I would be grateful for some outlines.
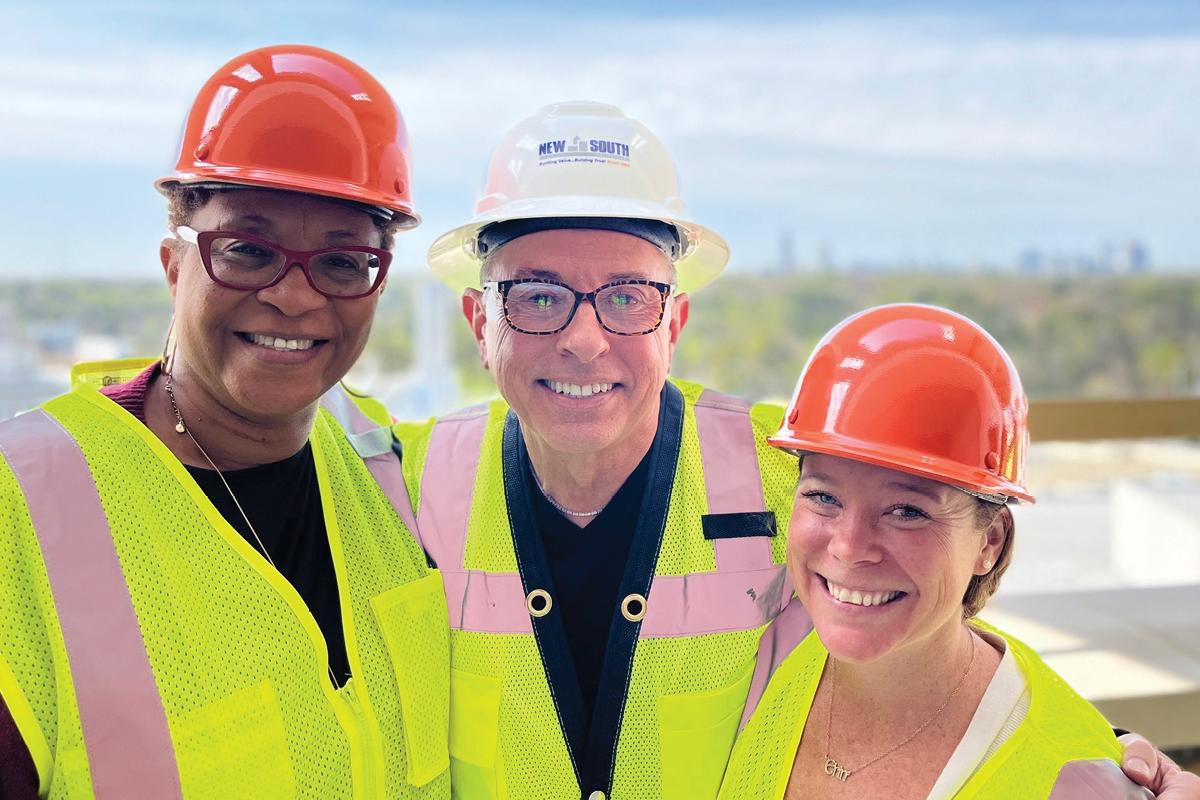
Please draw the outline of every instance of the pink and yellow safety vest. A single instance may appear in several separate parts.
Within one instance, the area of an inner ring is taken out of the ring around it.
[[[648,484],[607,639],[607,651],[595,711],[589,726],[558,612],[534,512],[532,488],[522,464],[524,444],[518,419],[501,400],[420,426],[397,426],[423,544],[443,573],[451,612],[451,768],[454,796],[465,800],[642,799],[715,797],[749,687],[759,635],[791,595],[783,564],[786,528],[799,475],[796,459],[764,444],[766,436],[779,427],[781,408],[757,406],[683,382],[670,382],[662,392],[658,434],[651,450]]]

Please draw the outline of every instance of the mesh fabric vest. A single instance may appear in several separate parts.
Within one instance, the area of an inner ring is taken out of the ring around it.
[[[956,800],[1023,800],[1120,798],[1142,795],[1125,794],[1133,787],[1120,771],[1121,747],[1104,718],[1060,678],[1026,645],[992,627],[973,622],[1004,637],[1029,683],[1032,701],[1027,715],[1015,732],[955,795]],[[776,800],[783,798],[800,740],[828,654],[813,630],[774,669],[757,705],[747,709],[748,718],[734,745],[719,796],[720,800]],[[1073,773],[1089,772],[1083,794],[1076,794],[1071,786]],[[763,643],[773,641],[769,634]]]
[[[791,592],[781,568],[786,536],[767,534],[756,526],[773,513],[776,529],[786,531],[798,475],[796,459],[765,445],[765,437],[779,427],[781,409],[739,403],[689,383],[674,382],[665,389],[657,447],[671,437],[661,428],[678,425],[677,449],[651,450],[651,475],[641,513],[653,515],[658,491],[665,513],[652,534],[649,597],[642,620],[634,622],[617,608],[588,744],[588,763],[596,747],[606,748],[610,765],[596,773],[572,749],[565,699],[556,698],[546,671],[563,667],[541,625],[554,621],[554,611],[526,605],[533,568],[522,561],[512,520],[520,518],[513,486],[512,444],[520,426],[502,400],[460,414],[458,420],[478,423],[479,441],[455,434],[430,453],[432,425],[397,427],[404,446],[406,482],[414,496],[424,544],[433,553],[425,527],[428,516],[450,517],[461,512],[466,531],[462,554],[437,563],[446,576],[451,622],[451,767],[455,798],[562,798],[599,797],[648,799],[714,797],[747,695],[759,634]],[[759,512],[730,503],[717,515],[707,499],[724,480],[737,482],[732,469],[724,476],[721,446],[734,444],[751,462]],[[443,463],[436,478],[430,463],[467,452],[478,454],[460,509],[430,508],[429,489],[465,469],[460,462]],[[742,421],[730,441],[708,441],[702,454],[696,402],[704,395],[700,411]],[[760,548],[766,569],[737,571],[735,548],[747,543]],[[597,745],[598,716],[608,713],[615,719],[615,733]],[[704,581],[715,577],[721,551],[728,560],[723,569],[730,588]],[[627,635],[632,645],[613,663],[614,643]],[[745,608],[749,614],[724,620],[722,608]],[[641,558],[642,546],[636,536],[630,561]],[[664,409],[678,401],[678,420]]]
[[[325,639],[298,594],[220,515],[179,462],[145,425],[86,384],[42,407],[79,445],[100,497],[167,723],[184,798],[442,798],[450,796],[446,755],[447,631],[442,585],[337,420],[323,408],[318,414],[310,437],[341,600],[347,650],[353,677],[339,690],[329,680]],[[89,665],[71,664],[41,549],[20,485],[7,461],[0,463],[0,490],[5,518],[0,551],[0,688],[37,765],[43,790],[52,798],[92,798],[94,764],[81,720],[74,680]]]

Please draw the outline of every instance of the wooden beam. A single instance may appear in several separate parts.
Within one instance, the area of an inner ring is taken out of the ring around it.
[[[1029,420],[1031,438],[1035,441],[1049,441],[1056,440],[1079,441],[1107,439],[1179,437],[1200,437],[1200,398],[1168,398],[1170,399],[1038,401],[1030,403]]]

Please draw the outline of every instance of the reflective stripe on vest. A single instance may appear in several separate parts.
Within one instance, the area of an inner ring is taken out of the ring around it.
[[[705,389],[696,403],[694,409],[699,435],[709,514],[723,514],[766,510],[752,425],[749,415],[751,405],[744,400]],[[771,540],[762,536],[743,539],[718,539],[713,542],[718,571],[758,570],[772,567]]]
[[[532,633],[532,624],[525,606],[525,595],[519,573],[490,573],[462,568],[472,497],[488,415],[487,405],[478,405],[438,420],[431,433],[426,461],[421,481],[417,525],[423,529],[424,546],[442,573],[447,596],[451,629],[501,633]]]
[[[417,523],[426,548],[443,573],[452,629],[491,633],[533,633],[520,574],[462,569],[473,493],[488,416],[487,406],[476,406],[436,422],[431,433],[421,484]],[[770,538],[758,536],[715,540],[716,571],[653,577],[638,638],[678,637],[755,629],[772,619],[792,592],[784,567],[772,564]],[[749,415],[750,405],[738,399],[706,390],[695,406],[710,514],[765,511],[760,469]]]
[[[321,405],[334,416],[346,433],[347,438],[370,472],[402,521],[420,544],[421,538],[404,479],[400,460],[392,450],[393,436],[390,427],[378,425],[359,408],[342,386],[337,384],[321,398]]]
[[[1154,794],[1148,789],[1133,784],[1115,762],[1103,759],[1071,761],[1063,767],[1047,800],[1094,800],[1098,797],[1115,800],[1153,800]]]
[[[738,728],[739,734],[758,707],[772,675],[783,662],[800,644],[813,628],[811,617],[798,598],[793,597],[760,638],[754,671],[745,708]]]
[[[101,800],[135,797],[183,798],[170,731],[109,525],[85,456],[74,438],[48,412],[37,410],[0,424],[0,448],[23,492],[44,561],[66,649],[80,717],[95,797]]]

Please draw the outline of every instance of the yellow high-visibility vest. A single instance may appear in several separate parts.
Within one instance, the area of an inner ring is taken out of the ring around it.
[[[1052,671],[1031,648],[1014,638],[980,622],[972,622],[1003,637],[1029,683],[1030,709],[1016,730],[955,795],[956,800],[1124,800],[1154,796],[1133,784],[1118,767],[1123,752],[1110,726],[1099,713]],[[794,600],[763,635],[751,694],[719,794],[720,800],[779,800],[783,798],[800,741],[828,655],[803,608]]]
[[[339,689],[329,680],[326,640],[295,589],[221,516],[183,466],[148,428],[93,387],[129,377],[127,363],[79,369],[76,389],[0,426],[0,502],[4,517],[0,543],[0,691],[34,759],[43,796],[54,798],[256,798],[430,799],[448,798],[448,627],[442,582],[401,519],[412,516],[398,460],[391,450],[390,420],[369,402],[360,406],[339,387],[324,397],[310,436],[326,528],[338,582],[346,649],[353,676]]]

